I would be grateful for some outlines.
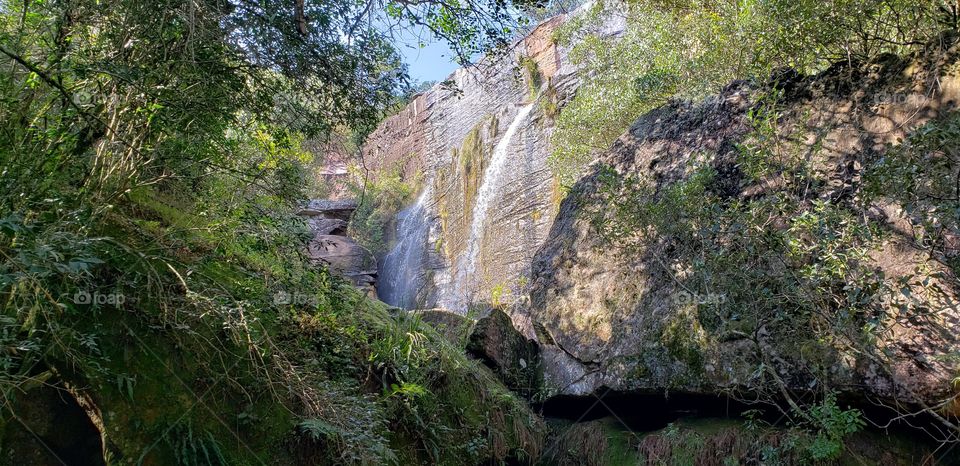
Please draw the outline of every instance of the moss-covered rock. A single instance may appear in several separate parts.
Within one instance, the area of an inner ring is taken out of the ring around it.
[[[507,387],[529,399],[539,393],[542,383],[542,373],[539,349],[535,342],[525,337],[515,328],[511,319],[503,310],[494,308],[486,317],[479,319],[470,335],[466,350],[490,367]]]
[[[672,390],[706,394],[744,392],[781,402],[786,390],[842,393],[869,406],[864,397],[877,397],[890,406],[909,404],[932,415],[957,415],[958,338],[955,331],[960,283],[946,264],[950,251],[915,240],[923,207],[906,214],[904,206],[891,201],[907,191],[926,188],[946,175],[922,174],[933,153],[957,151],[945,143],[955,131],[960,85],[956,47],[940,55],[884,59],[851,67],[842,63],[816,76],[781,76],[773,84],[736,82],[700,103],[674,101],[643,116],[609,149],[563,201],[549,237],[534,260],[528,317],[539,325],[548,391],[575,395],[593,393],[604,387],[626,392]],[[871,193],[862,180],[888,162],[909,135],[940,134],[916,156],[920,162],[884,178]],[[940,242],[947,243],[958,231],[932,220],[927,230],[947,231]],[[913,177],[916,183],[897,191],[888,188],[903,177]],[[886,99],[892,94],[925,98]]]

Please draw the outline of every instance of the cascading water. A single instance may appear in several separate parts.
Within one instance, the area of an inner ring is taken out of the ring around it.
[[[405,309],[413,309],[418,307],[418,296],[424,284],[424,264],[430,226],[425,205],[430,196],[430,187],[419,196],[416,203],[398,213],[397,233],[397,242],[393,249],[383,258],[378,275],[378,297],[388,304]]]
[[[458,262],[456,277],[441,296],[439,306],[455,311],[465,311],[470,299],[470,294],[477,286],[475,275],[481,247],[480,243],[491,202],[502,187],[504,170],[507,165],[509,147],[514,136],[535,106],[535,101],[521,107],[493,151],[490,163],[484,172],[474,205],[466,252]]]

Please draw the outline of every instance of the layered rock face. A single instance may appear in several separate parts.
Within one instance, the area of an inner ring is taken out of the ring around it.
[[[417,284],[416,290],[391,290],[390,295],[403,296],[404,307],[440,307],[462,312],[473,304],[514,299],[521,296],[529,277],[532,255],[547,236],[557,205],[557,190],[547,164],[553,116],[573,94],[577,86],[576,71],[567,58],[567,50],[553,44],[552,33],[568,18],[560,16],[543,23],[504,54],[453,73],[447,81],[416,97],[405,109],[383,122],[369,137],[362,150],[366,166],[375,174],[398,169],[406,180],[418,182],[420,193],[430,190],[421,210],[429,231],[421,241],[426,243],[425,254],[415,254],[417,263],[403,266],[417,270],[417,277],[405,277],[404,282]],[[610,34],[616,34],[623,26],[611,25]],[[403,223],[420,224],[405,217]]]
[[[677,300],[689,294],[682,281],[691,271],[679,261],[679,253],[669,240],[650,242],[628,251],[599,237],[595,214],[610,207],[603,192],[611,181],[635,177],[651,182],[653,197],[692,177],[691,166],[706,163],[716,175],[709,189],[728,204],[785,195],[799,199],[800,205],[840,204],[856,208],[865,160],[875,160],[924,123],[958,109],[960,86],[954,55],[943,63],[921,63],[892,59],[853,70],[833,69],[816,78],[784,78],[777,129],[784,142],[809,157],[814,171],[806,191],[787,192],[783,175],[752,183],[744,173],[739,145],[752,130],[750,114],[766,90],[743,83],[734,83],[721,93],[698,104],[674,102],[641,117],[600,160],[593,173],[582,179],[562,204],[548,239],[535,258],[528,313],[538,328],[548,393],[581,395],[607,388],[628,392],[661,392],[668,390],[705,394],[734,391],[750,391],[778,376],[789,390],[820,390],[823,384],[851,397],[930,408],[959,415],[954,379],[958,373],[960,314],[957,304],[957,279],[950,270],[914,244],[909,222],[895,205],[879,203],[864,207],[860,214],[888,232],[868,252],[867,266],[896,290],[901,280],[920,270],[929,270],[931,278],[922,285],[912,283],[889,301],[868,303],[884,321],[873,324],[888,329],[859,352],[837,345],[836,353],[784,352],[784,337],[773,321],[716,333],[707,326],[708,308],[699,298]],[[817,358],[827,376],[813,378],[797,369]],[[782,219],[771,218],[767,229],[786,229]],[[787,273],[771,257],[770,274]],[[735,308],[726,322],[736,322]]]
[[[577,69],[568,62],[568,50],[555,46],[548,38],[567,18],[559,17],[540,25],[505,56],[454,73],[446,83],[434,87],[381,125],[363,148],[364,160],[373,173],[397,170],[421,186],[415,222],[406,210],[402,222],[417,225],[415,242],[426,246],[411,255],[408,241],[395,253],[417,258],[396,266],[414,290],[390,290],[403,297],[406,308],[442,308],[462,313],[474,305],[513,303],[509,316],[525,336],[538,339],[545,386],[542,395],[583,395],[609,389],[627,392],[661,393],[667,390],[709,395],[770,389],[771,378],[782,383],[783,390],[810,390],[823,384],[849,397],[936,408],[960,414],[955,398],[959,320],[956,279],[951,270],[916,247],[899,206],[880,202],[857,213],[894,233],[868,251],[868,264],[891,288],[917,270],[933,271],[925,285],[939,291],[908,290],[903,301],[870,302],[871,312],[885,316],[879,325],[886,329],[866,352],[815,341],[795,354],[786,353],[775,325],[740,325],[734,309],[720,333],[703,324],[699,308],[711,295],[699,296],[682,286],[691,263],[683,263],[667,239],[636,250],[621,249],[602,238],[594,223],[595,214],[609,208],[605,184],[612,178],[638,177],[653,183],[652,196],[692,179],[691,167],[706,163],[716,174],[711,193],[730,203],[786,196],[812,209],[817,203],[854,209],[866,159],[876,158],[923,124],[956,109],[960,94],[954,58],[933,64],[892,59],[856,69],[835,69],[816,77],[779,76],[775,134],[808,156],[814,182],[800,192],[788,191],[785,172],[755,183],[744,172],[741,145],[756,129],[757,110],[771,89],[738,81],[702,103],[673,102],[640,118],[562,202],[547,165],[552,117],[577,90]],[[828,375],[816,378],[795,368],[816,364]],[[789,227],[790,218],[771,218],[770,231]],[[623,25],[610,24],[606,33],[619,34]],[[771,264],[771,274],[785,273],[782,266]],[[915,309],[932,311],[917,319]]]
[[[354,285],[367,291],[374,297],[377,272],[377,263],[373,254],[346,235],[347,224],[352,214],[357,207],[357,202],[352,200],[312,200],[297,214],[306,218],[307,223],[314,235],[307,245],[307,255],[311,260],[328,267],[330,271],[350,280]]]

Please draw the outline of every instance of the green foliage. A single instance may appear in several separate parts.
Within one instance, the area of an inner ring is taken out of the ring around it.
[[[544,90],[543,97],[540,101],[540,106],[545,116],[553,121],[559,114],[558,96],[556,89],[551,82],[548,82],[548,87]]]
[[[812,460],[819,461],[839,458],[843,450],[843,442],[846,437],[861,430],[866,424],[859,410],[853,409],[844,410],[838,407],[834,396],[828,395],[820,404],[810,407],[808,414],[811,419],[812,427],[816,433],[807,448]]]
[[[306,433],[309,437],[315,441],[324,440],[339,435],[339,429],[332,425],[321,419],[307,419],[298,424],[298,427],[301,431]]]
[[[536,61],[531,57],[525,55],[520,57],[519,62],[519,66],[522,71],[523,78],[527,85],[528,91],[528,95],[530,99],[535,99],[537,96],[543,83],[543,78]]]
[[[960,116],[953,114],[941,120],[933,121],[916,131],[902,144],[889,150],[883,157],[875,158],[865,172],[866,202],[895,202],[900,205],[912,225],[916,243],[935,254],[953,258],[958,253],[947,244],[947,234],[960,230],[960,191],[957,174],[960,169]]]
[[[210,432],[195,432],[190,424],[177,425],[163,433],[163,439],[174,453],[178,465],[186,466],[203,465],[224,465],[229,464],[222,454],[221,448]]]
[[[399,385],[395,384],[391,384],[390,390],[387,396],[399,396],[408,400],[410,400],[425,396],[429,393],[424,387],[414,383],[403,382]]]
[[[534,458],[539,455],[542,434],[539,423],[520,401],[500,384],[492,383],[494,375],[476,361],[466,361],[453,346],[431,329],[423,327],[417,315],[402,315],[397,318],[397,326],[377,335],[370,353],[371,366],[382,384],[382,396],[394,418],[409,421],[399,428],[399,435],[423,447],[418,456],[440,464],[465,454],[474,462],[479,462],[492,452],[498,457]],[[478,399],[487,401],[481,405],[475,404]],[[455,427],[459,421],[465,423],[459,428]]]
[[[651,179],[621,173],[609,166],[599,166],[590,195],[600,202],[586,204],[588,219],[601,237],[627,257],[642,261],[654,280],[689,298],[673,300],[673,318],[663,324],[661,342],[672,358],[685,364],[688,376],[701,372],[705,354],[722,341],[741,338],[755,343],[759,364],[750,381],[751,389],[774,400],[782,399],[786,383],[776,372],[775,366],[806,374],[816,383],[828,380],[841,354],[869,352],[881,328],[875,325],[888,315],[881,305],[900,293],[897,285],[872,268],[868,252],[878,246],[882,233],[859,215],[855,204],[802,198],[806,189],[824,184],[811,165],[809,153],[794,145],[777,125],[776,92],[770,100],[762,100],[749,115],[755,130],[746,137],[735,159],[753,182],[779,176],[782,186],[748,198],[728,193],[730,181],[722,168],[733,162],[694,153],[679,177]],[[807,429],[814,433],[809,453],[818,459],[835,458],[845,436],[863,427],[858,411],[838,409],[829,395],[821,405],[805,406],[789,398],[794,408],[788,417],[807,420]],[[718,295],[723,299],[691,299]]]
[[[388,2],[384,7],[385,12],[391,20],[397,20],[419,26],[445,41],[454,53],[454,57],[460,65],[467,66],[479,55],[493,51],[504,51],[515,33],[530,24],[530,18],[519,13],[544,6],[545,2],[538,0],[513,0],[508,2],[479,0],[466,0],[458,2],[448,2],[432,1],[413,3],[398,1]],[[425,47],[426,43],[421,43],[419,47]]]
[[[102,418],[109,455],[156,464],[235,464],[290,463],[383,464],[437,460],[452,464],[452,452],[409,449],[428,428],[434,444],[450,432],[467,441],[487,429],[481,413],[496,406],[513,432],[535,431],[533,415],[456,352],[425,337],[419,324],[403,329],[410,338],[380,339],[400,325],[379,305],[306,260],[302,252],[309,232],[294,212],[303,199],[311,157],[303,150],[304,141],[334,131],[363,136],[382,115],[406,76],[384,34],[356,22],[367,7],[356,2],[306,3],[302,10],[267,0],[250,2],[115,2],[107,8],[94,2],[4,2],[0,7],[0,233],[0,335],[4,429],[19,427],[6,421],[23,409],[24,393],[43,383],[62,388],[68,386],[95,401]],[[375,194],[381,214],[400,205],[411,189],[398,181]],[[422,382],[420,377],[440,380],[443,373],[476,380],[455,393]],[[421,404],[431,397],[426,409],[437,410],[427,423],[400,416],[400,402]],[[398,379],[381,381],[406,388],[403,396],[386,397],[369,377],[375,369]],[[474,453],[485,460],[502,461],[513,452],[493,449],[493,442]],[[444,30],[461,31],[461,17],[443,18]],[[280,292],[299,297],[287,305],[273,300]],[[470,35],[488,39],[503,33],[484,29]],[[436,4],[423,9],[443,13],[451,8]],[[499,445],[522,446],[516,435]],[[476,45],[465,36],[459,45]],[[483,398],[494,391],[502,398]]]
[[[420,180],[404,181],[400,165],[392,170],[381,170],[374,179],[363,178],[357,173],[353,174],[353,182],[348,186],[353,196],[360,201],[358,206],[351,219],[349,229],[350,236],[355,239],[362,245],[376,254],[385,252],[387,247],[383,235],[389,225],[404,205],[408,203]]]
[[[490,300],[491,306],[497,308],[505,304],[505,300],[509,298],[510,292],[509,288],[503,283],[497,283],[491,288],[490,295]]]
[[[754,0],[743,2],[709,2],[634,0],[616,9],[598,1],[590,12],[564,26],[556,35],[557,42],[574,46],[569,58],[584,69],[582,82],[576,96],[560,114],[552,143],[551,167],[563,185],[570,186],[581,174],[584,167],[628,128],[640,115],[664,103],[669,97],[700,99],[735,79],[766,79],[775,68],[790,67],[805,73],[816,72],[839,60],[864,61],[886,52],[901,53],[929,44],[946,25],[943,11],[950,11],[950,2],[943,0],[928,2],[873,0]],[[626,32],[615,38],[603,37],[598,26],[609,15],[627,15]]]

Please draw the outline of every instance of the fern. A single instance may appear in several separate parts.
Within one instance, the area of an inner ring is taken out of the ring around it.
[[[321,419],[311,418],[313,419],[306,419],[298,424],[298,429],[300,432],[305,434],[314,441],[319,441],[337,437],[340,433],[340,429],[333,425]]]

